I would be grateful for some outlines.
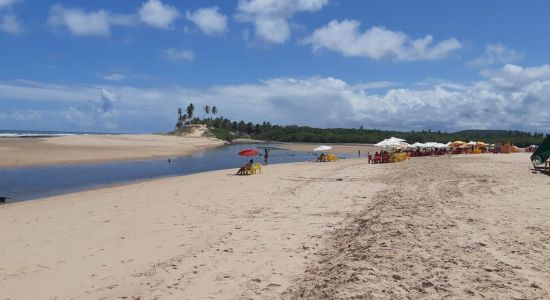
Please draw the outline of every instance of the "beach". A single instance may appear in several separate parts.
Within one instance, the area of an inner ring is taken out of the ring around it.
[[[143,182],[0,206],[0,289],[4,298],[15,299],[278,299],[455,298],[547,299],[550,286],[550,241],[549,204],[550,176],[531,173],[528,154],[490,155],[415,158],[401,163],[369,165],[365,159],[351,159],[330,163],[298,163],[266,166],[261,175],[233,176],[234,170],[224,170]]]
[[[75,163],[86,163],[142,159],[162,158],[186,155],[224,145],[223,141],[214,138],[192,137],[185,137],[149,134],[126,134],[124,135],[77,135],[40,138],[0,138],[0,167],[15,167]]]

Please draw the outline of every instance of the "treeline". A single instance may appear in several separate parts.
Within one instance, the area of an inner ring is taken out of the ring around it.
[[[514,130],[469,130],[450,133],[446,132],[426,130],[405,132],[395,131],[388,131],[372,129],[355,129],[335,128],[323,129],[304,126],[285,126],[273,125],[268,122],[257,124],[242,121],[238,122],[222,118],[219,118],[211,120],[210,126],[223,129],[231,132],[237,136],[245,136],[262,140],[288,142],[342,143],[376,143],[382,140],[393,136],[405,139],[411,143],[418,142],[438,142],[445,143],[451,141],[462,140],[467,142],[471,140],[492,143],[504,143],[509,142],[520,147],[524,147],[534,144],[538,144],[542,142],[546,135],[543,133],[533,133]]]
[[[325,129],[291,125],[287,126],[273,125],[269,122],[258,124],[242,121],[237,122],[223,117],[212,117],[219,112],[215,106],[205,105],[202,109],[204,113],[204,118],[200,118],[195,115],[195,106],[191,103],[185,111],[181,107],[178,111],[178,122],[175,130],[185,125],[196,124],[204,124],[208,126],[216,137],[229,141],[238,137],[247,137],[261,140],[287,142],[336,143],[376,143],[382,140],[393,136],[405,139],[410,143],[419,142],[436,142],[445,143],[451,141],[461,140],[466,142],[471,141],[483,141],[489,143],[511,143],[520,147],[524,147],[534,144],[540,144],[548,134],[537,132],[533,133],[514,130],[467,130],[449,133],[447,132],[426,130],[405,132],[395,131],[388,131],[373,129],[329,128]]]

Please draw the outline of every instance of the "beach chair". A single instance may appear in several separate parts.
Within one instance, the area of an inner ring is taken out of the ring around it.
[[[329,162],[333,162],[337,161],[337,156],[334,154],[328,154],[327,157],[327,161]]]
[[[259,172],[260,173],[262,173],[261,166],[261,164],[259,163],[254,163],[254,164],[250,166],[249,170],[249,174],[251,175],[255,174]]]

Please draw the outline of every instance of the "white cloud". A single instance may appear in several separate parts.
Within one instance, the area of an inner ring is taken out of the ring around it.
[[[433,43],[433,37],[429,35],[419,39],[413,39],[401,32],[389,30],[383,27],[373,27],[363,32],[360,31],[361,22],[354,20],[344,20],[340,22],[333,20],[326,25],[315,30],[312,35],[304,39],[303,43],[311,46],[314,51],[318,51],[324,49],[341,53],[345,56],[356,57],[367,57],[376,60],[387,59],[399,61],[434,60],[443,58],[463,47],[457,39],[453,38]]]
[[[141,7],[139,11],[139,15],[142,21],[150,26],[163,29],[170,28],[175,20],[179,17],[179,13],[176,8],[167,4],[163,4],[160,0],[147,0]]]
[[[550,65],[543,65],[535,67],[524,67],[511,64],[507,64],[500,69],[494,70],[482,70],[481,74],[489,79],[496,86],[502,88],[515,89],[524,87],[535,82],[545,81],[550,79]]]
[[[512,49],[510,49],[505,46],[501,44],[487,44],[482,56],[467,63],[472,66],[477,67],[498,64],[502,64],[514,62],[521,60],[523,57],[523,55]]]
[[[19,121],[31,121],[40,119],[44,116],[43,115],[40,111],[26,110],[16,110],[18,111],[14,111],[11,115],[11,119],[12,118]]]
[[[127,78],[127,76],[123,74],[115,73],[111,73],[113,74],[108,74],[103,76],[102,78],[106,80],[113,81],[121,81]]]
[[[103,128],[110,126],[132,131],[156,131],[169,130],[173,127],[175,110],[191,101],[198,107],[208,104],[218,106],[221,115],[232,119],[259,122],[267,121],[280,124],[295,124],[324,127],[357,127],[362,124],[368,128],[411,130],[431,129],[451,131],[465,129],[515,129],[550,132],[550,108],[547,95],[550,95],[550,66],[525,67],[508,65],[502,68],[484,72],[485,79],[469,84],[429,80],[418,84],[407,85],[385,82],[373,82],[361,84],[352,84],[334,77],[278,78],[247,84],[213,86],[202,88],[191,88],[179,86],[163,88],[140,88],[128,86],[64,86],[22,81],[0,82],[0,101],[15,101],[56,103],[55,107],[69,107],[55,112],[64,114],[61,119],[67,124]],[[55,119],[49,115],[33,124],[47,125]],[[6,118],[2,121],[3,126],[9,126],[12,112],[6,111]],[[38,114],[46,116],[46,111]]]
[[[20,0],[0,0],[0,10],[4,8],[10,8],[12,6],[16,3],[22,1]]]
[[[1,17],[0,26],[0,30],[7,32],[7,33],[16,34],[23,32],[23,30],[19,22],[18,23],[17,16],[14,14],[7,14]]]
[[[223,33],[227,30],[227,17],[219,12],[219,7],[210,7],[206,8],[200,8],[193,12],[186,12],[186,18],[192,22],[198,27],[205,33],[211,35]]]
[[[135,17],[131,15],[127,15],[113,14],[104,10],[101,10],[88,12],[75,8],[66,8],[59,4],[56,4],[51,7],[48,20],[48,24],[53,27],[66,27],[73,35],[82,36],[88,35],[95,36],[110,36],[112,25],[130,26],[135,24]]]
[[[246,22],[254,24],[255,30],[255,35],[262,40],[271,43],[279,44],[283,43],[289,39],[291,32],[289,21],[294,14],[301,12],[313,12],[321,9],[328,4],[329,0],[239,0],[237,10],[236,19],[241,22]]]
[[[194,54],[192,50],[184,49],[178,50],[174,48],[169,48],[165,50],[164,49],[163,54],[167,59],[175,61],[193,61],[194,59]]]
[[[101,102],[100,109],[102,113],[107,113],[111,112],[115,104],[118,100],[118,94],[117,96],[114,92],[107,90],[109,89],[102,88],[100,93],[101,97],[100,96]]]

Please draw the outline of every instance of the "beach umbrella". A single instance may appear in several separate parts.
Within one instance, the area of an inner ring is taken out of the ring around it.
[[[428,148],[437,148],[439,145],[437,143],[433,142],[427,142],[426,144],[425,142],[425,147]]]
[[[467,143],[462,141],[458,140],[460,141],[455,141],[450,144],[450,147],[461,147],[465,145]]]
[[[393,148],[406,148],[411,146],[402,139],[392,137],[388,139],[386,139],[384,140],[374,145],[374,146],[378,147]]]
[[[402,145],[401,142],[402,144],[405,140],[399,138],[391,137],[389,138],[384,140],[374,145],[374,146],[379,147],[397,147]]]
[[[317,152],[320,151],[327,151],[333,149],[331,148],[333,147],[329,146],[322,145],[312,150]]]
[[[416,148],[421,147],[419,148],[424,148],[426,147],[424,143],[416,142],[415,143],[411,145],[411,147]]]
[[[238,154],[241,156],[247,156],[245,157],[251,156],[255,156],[259,154],[259,152],[257,150],[253,149],[247,149],[240,151]]]
[[[475,146],[479,148],[484,148],[490,145],[481,141],[477,141],[479,142],[476,142]]]
[[[394,140],[402,142],[403,142],[407,141],[404,139],[393,137],[391,137],[390,140]]]

